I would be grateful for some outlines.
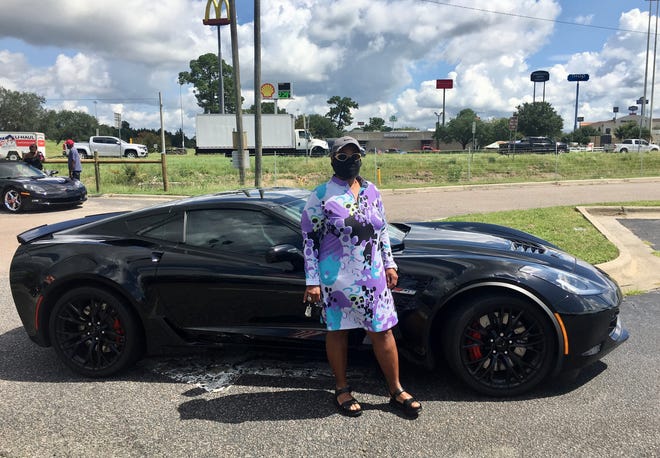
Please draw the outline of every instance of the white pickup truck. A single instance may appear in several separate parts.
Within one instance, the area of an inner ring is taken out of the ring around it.
[[[93,158],[96,150],[98,153],[99,157],[115,157],[138,158],[143,158],[148,156],[148,149],[146,145],[126,142],[116,137],[110,136],[91,136],[88,142],[75,142],[74,145],[82,158]],[[66,156],[66,150],[64,149],[62,154]]]
[[[612,151],[615,152],[625,153],[628,152],[639,152],[660,151],[660,146],[650,143],[643,139],[624,139],[622,143],[614,143]]]

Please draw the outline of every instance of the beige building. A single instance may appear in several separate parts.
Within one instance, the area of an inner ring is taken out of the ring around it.
[[[388,150],[415,151],[422,150],[424,146],[436,148],[436,144],[433,138],[434,131],[408,131],[400,130],[386,132],[376,131],[365,132],[356,128],[347,134],[353,137],[368,151],[380,150],[384,152]],[[441,142],[439,146],[439,150],[450,151],[462,150],[461,144],[457,143],[446,144]]]
[[[631,122],[640,123],[640,115],[625,115],[612,120],[593,122],[581,122],[579,127],[584,127],[588,126],[594,128],[599,132],[601,137],[596,139],[595,146],[601,146],[602,144],[615,143],[615,141],[622,140],[616,138],[614,133],[617,128],[626,123]],[[660,119],[655,118],[652,125],[651,135],[653,139],[660,139]]]

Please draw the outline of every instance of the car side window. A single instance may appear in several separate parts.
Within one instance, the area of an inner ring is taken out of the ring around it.
[[[301,245],[301,237],[296,231],[283,224],[277,219],[259,211],[236,209],[210,209],[191,211],[187,212],[185,221],[184,242],[189,245],[218,251],[235,253],[241,255],[263,257],[269,248],[275,245],[284,244]]]

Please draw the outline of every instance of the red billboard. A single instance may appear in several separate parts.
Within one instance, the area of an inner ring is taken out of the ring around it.
[[[453,80],[451,79],[437,79],[436,82],[436,89],[449,89],[453,88]]]

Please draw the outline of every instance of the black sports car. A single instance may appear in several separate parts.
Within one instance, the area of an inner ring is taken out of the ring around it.
[[[0,160],[0,189],[4,209],[11,212],[19,212],[32,207],[65,206],[77,206],[87,200],[87,191],[84,185],[79,181],[51,175],[28,165],[22,161],[16,161]]]
[[[155,354],[174,346],[198,347],[231,344],[322,347],[325,331],[317,312],[307,317],[302,299],[304,279],[299,220],[309,191],[276,188],[232,192],[189,198],[137,211],[98,215],[35,228],[18,235],[20,245],[11,262],[10,281],[14,301],[29,337],[41,346],[52,345],[60,358],[75,372],[92,377],[110,376],[132,364],[145,353]],[[621,290],[605,273],[534,236],[502,226],[474,223],[439,222],[435,223],[391,223],[390,236],[399,270],[399,285],[393,290],[400,320],[395,332],[403,356],[430,368],[444,357],[457,376],[478,392],[496,396],[512,396],[527,391],[546,378],[567,371],[574,371],[596,361],[628,338],[618,319]],[[351,336],[351,345],[365,345],[365,333],[356,329]]]

